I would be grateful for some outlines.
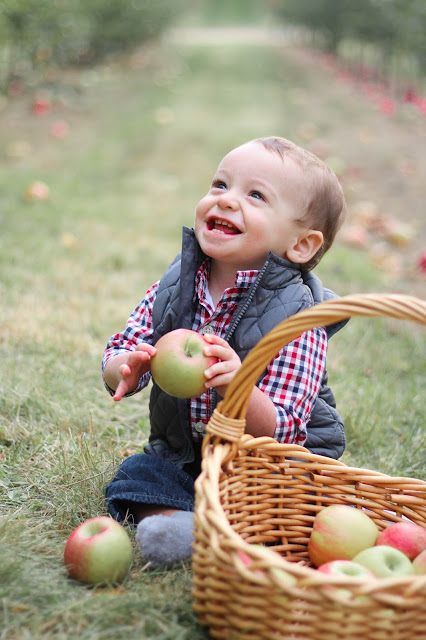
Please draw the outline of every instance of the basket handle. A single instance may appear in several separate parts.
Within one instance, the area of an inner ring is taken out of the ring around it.
[[[411,296],[396,294],[358,294],[319,303],[284,320],[263,337],[247,356],[228,388],[225,397],[216,410],[229,421],[231,438],[227,438],[224,433],[218,433],[215,428],[215,420],[213,416],[208,431],[213,435],[222,436],[235,442],[244,434],[246,413],[252,389],[262,372],[282,347],[298,337],[305,331],[320,326],[325,326],[356,316],[378,317],[382,316],[413,321],[426,325],[426,301]]]

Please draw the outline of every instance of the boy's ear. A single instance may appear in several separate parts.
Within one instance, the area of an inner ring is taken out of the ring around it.
[[[286,251],[286,258],[292,262],[302,264],[307,263],[318,251],[323,243],[323,232],[316,230],[308,230],[298,238],[294,245]]]

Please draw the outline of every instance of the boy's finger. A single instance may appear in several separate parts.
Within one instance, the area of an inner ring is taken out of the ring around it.
[[[229,344],[222,338],[214,334],[213,334],[205,333],[207,334],[203,334],[205,341],[209,343],[210,344],[215,344],[224,346],[229,347]]]
[[[126,387],[125,382],[121,381],[118,386],[113,397],[114,402],[115,401],[119,401],[122,399],[126,392]]]
[[[130,367],[126,364],[122,364],[119,368],[119,371],[120,373],[123,377],[126,376],[130,375],[131,371]]]

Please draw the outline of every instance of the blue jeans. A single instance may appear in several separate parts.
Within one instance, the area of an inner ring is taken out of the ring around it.
[[[122,462],[115,476],[106,488],[106,494],[108,509],[111,515],[120,522],[132,520],[134,506],[143,504],[158,505],[188,511],[194,511],[194,480],[199,473],[200,465],[200,447],[195,447],[196,460],[182,469],[164,459],[142,453],[131,456]]]

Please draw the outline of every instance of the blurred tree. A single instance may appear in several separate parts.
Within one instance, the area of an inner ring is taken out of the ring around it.
[[[426,67],[426,4],[425,0],[269,0],[269,6],[273,13],[285,24],[294,24],[304,27],[314,35],[314,42],[330,52],[337,53],[340,45],[343,41],[354,40],[360,43],[371,44],[382,54],[383,64],[389,64],[390,59],[399,56],[410,56],[415,60],[423,73]]]
[[[340,43],[346,37],[356,37],[362,40],[371,40],[388,39],[393,35],[393,27],[392,20],[386,19],[383,3],[375,0],[324,0],[274,0],[271,7],[283,20],[305,26],[313,32],[320,35],[326,49],[335,54]]]
[[[53,64],[60,65],[97,62],[107,54],[130,49],[159,34],[186,6],[188,0],[2,0],[0,4],[0,60],[4,60],[3,77],[24,73],[42,64]]]
[[[209,25],[218,25],[225,26],[246,24],[248,23],[257,24],[265,14],[265,8],[264,3],[258,0],[199,0],[196,3],[196,9],[201,19],[201,21]]]

